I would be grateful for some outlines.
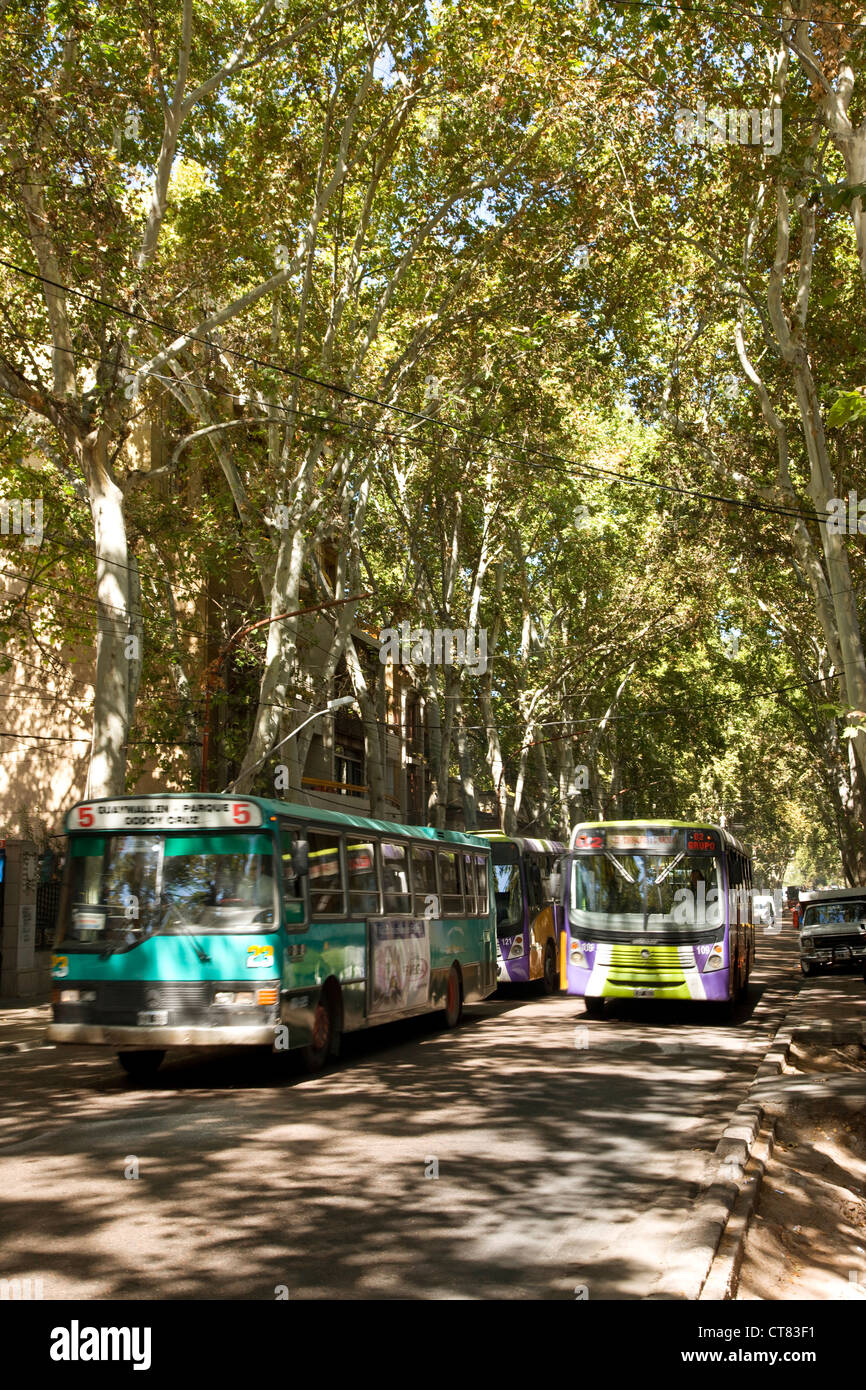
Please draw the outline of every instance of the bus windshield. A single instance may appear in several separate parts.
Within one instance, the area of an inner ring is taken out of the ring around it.
[[[604,852],[599,854],[576,856],[572,861],[571,888],[569,911],[573,927],[590,936],[594,928],[635,932],[721,925],[723,918],[719,861],[708,855],[622,853]]]
[[[132,945],[154,934],[182,933],[191,929],[209,932],[271,928],[278,919],[273,847],[268,833],[211,833],[190,835],[130,834],[72,835],[71,842],[69,890],[60,939],[68,943],[116,947]]]
[[[497,921],[497,935],[510,936],[522,930],[524,926],[524,898],[517,845],[507,842],[503,843],[493,842],[492,855]]]

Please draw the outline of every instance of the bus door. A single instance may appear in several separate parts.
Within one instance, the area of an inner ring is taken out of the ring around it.
[[[545,897],[540,866],[536,855],[530,852],[524,852],[523,857],[524,876],[526,888],[528,930],[528,944],[530,957],[529,972],[531,980],[540,978],[543,972],[543,959],[546,943],[551,935],[550,913],[545,912]]]
[[[303,993],[308,986],[308,973],[313,961],[307,959],[310,921],[311,874],[316,874],[316,892],[321,893],[321,879],[329,873],[324,861],[330,860],[339,877],[339,851],[330,855],[320,849],[314,854],[304,830],[281,819],[279,828],[282,877],[281,904],[281,979],[280,1020],[288,1028],[292,1046],[300,1035],[307,1043],[312,1035],[313,1014],[310,996]]]

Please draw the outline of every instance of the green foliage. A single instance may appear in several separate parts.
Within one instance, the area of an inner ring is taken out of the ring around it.
[[[852,391],[840,391],[827,416],[827,424],[831,427],[839,427],[866,418],[866,397],[860,389]]]
[[[770,102],[763,55],[777,28],[770,4],[738,17],[735,36],[724,12],[546,3],[368,6],[364,14],[291,2],[268,13],[250,61],[198,102],[183,126],[157,252],[143,273],[136,260],[180,42],[182,5],[17,4],[8,13],[0,197],[9,261],[34,270],[33,239],[20,205],[21,158],[38,171],[62,280],[85,295],[68,299],[79,380],[92,379],[92,419],[112,423],[133,552],[140,566],[146,647],[128,771],[191,784],[203,713],[201,671],[239,627],[270,610],[266,582],[282,538],[271,517],[309,467],[307,591],[318,594],[312,557],[323,544],[346,555],[375,594],[358,618],[371,633],[402,620],[433,627],[467,620],[476,570],[485,557],[479,622],[497,637],[490,689],[464,683],[463,704],[479,787],[492,796],[488,710],[493,708],[509,789],[526,763],[526,820],[594,814],[724,817],[756,845],[761,873],[778,874],[798,835],[807,835],[812,863],[825,862],[843,810],[834,802],[853,730],[840,703],[824,697],[830,666],[807,580],[792,560],[789,520],[771,508],[778,480],[775,440],[735,349],[737,327],[789,437],[791,489],[805,500],[810,474],[786,364],[769,345],[765,292],[775,253],[769,180],[782,180],[795,237],[810,206],[818,219],[808,340],[821,383],[865,379],[866,315],[850,223],[851,204],[866,188],[851,184],[832,145],[814,168],[814,91],[795,63],[786,96],[784,157],[774,163],[756,147],[676,145],[673,112],[685,105],[759,110]],[[6,396],[0,410],[16,485],[39,431],[51,431],[53,514],[62,518],[44,559],[67,593],[6,607],[4,637],[29,642],[31,621],[58,651],[78,651],[92,642],[95,608],[85,506],[70,483],[79,465],[64,430],[27,414]],[[143,385],[134,409],[123,404],[118,363],[147,361],[179,330],[262,286],[309,228],[315,195],[332,175],[348,119],[339,190],[324,209],[304,268],[266,295]],[[268,641],[261,632],[240,644],[222,669],[213,703],[223,771],[242,758]],[[25,374],[51,337],[46,299],[37,282],[0,267],[0,364]],[[227,61],[259,7],[240,0],[194,5],[188,91]],[[836,458],[841,481],[866,493],[866,457],[856,429]],[[861,421],[866,396],[842,389],[824,417],[831,428]],[[207,437],[175,449],[202,424],[222,424],[235,486]],[[391,59],[364,85],[371,35],[387,24]],[[557,805],[559,785],[586,762],[592,785]],[[351,534],[367,479],[371,494],[360,541]],[[167,468],[158,481],[135,478],[141,459]],[[292,669],[292,695],[303,696],[308,669]],[[866,575],[852,551],[853,582],[859,600]],[[291,46],[281,36],[309,20]]]

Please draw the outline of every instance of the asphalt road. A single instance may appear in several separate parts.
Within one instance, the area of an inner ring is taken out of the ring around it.
[[[129,1083],[111,1055],[95,1049],[48,1048],[0,1058],[0,1278],[41,1278],[47,1299],[504,1298],[642,1298],[651,1295],[673,1239],[685,1227],[726,1121],[742,1097],[800,981],[789,923],[781,936],[759,935],[757,966],[746,1002],[728,1024],[698,1005],[617,1004],[603,1020],[588,1020],[580,1000],[513,993],[467,1009],[462,1027],[444,1035],[431,1018],[382,1027],[346,1040],[340,1065],[315,1079],[301,1075],[294,1060],[265,1053],[177,1054],[144,1089]]]

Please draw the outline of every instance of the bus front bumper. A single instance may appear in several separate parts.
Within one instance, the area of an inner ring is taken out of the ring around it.
[[[57,1044],[100,1045],[127,1050],[143,1049],[148,1050],[172,1047],[206,1046],[211,1047],[243,1045],[273,1047],[276,1034],[276,1025],[205,1026],[200,1027],[168,1026],[107,1026],[83,1023],[51,1023],[47,1035],[49,1041]]]

